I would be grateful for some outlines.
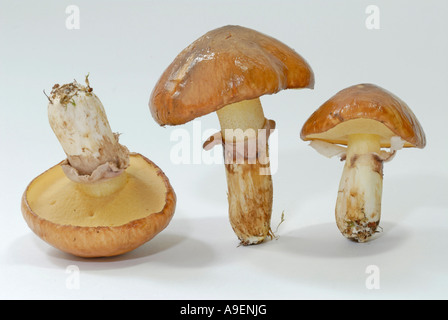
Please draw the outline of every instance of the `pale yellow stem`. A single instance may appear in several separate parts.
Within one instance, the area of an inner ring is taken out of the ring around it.
[[[228,139],[232,140],[233,139],[237,141],[244,139],[244,136],[249,137],[257,134],[258,130],[263,128],[265,124],[265,117],[260,100],[258,99],[246,100],[232,104],[226,106],[217,111],[222,133],[224,140]]]

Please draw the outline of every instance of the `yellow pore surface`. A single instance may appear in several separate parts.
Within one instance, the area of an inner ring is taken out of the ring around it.
[[[66,177],[59,165],[52,168],[35,179],[30,185],[27,191],[27,200],[32,211],[42,218],[57,224],[87,227],[108,226],[119,226],[161,211],[165,204],[167,190],[163,179],[157,175],[158,170],[139,155],[134,154],[130,156],[130,165],[126,170],[126,182],[123,188],[107,196],[97,197],[86,194],[78,183],[73,182]]]
[[[379,136],[380,138],[381,147],[390,147],[390,141],[391,137],[398,136],[382,123],[378,121],[370,119],[352,119],[344,122],[324,132],[315,134],[309,134],[306,138],[311,140],[316,139],[322,140],[337,144],[348,145],[349,136],[355,134],[370,134]],[[407,142],[406,141],[405,146],[409,147],[413,145]]]

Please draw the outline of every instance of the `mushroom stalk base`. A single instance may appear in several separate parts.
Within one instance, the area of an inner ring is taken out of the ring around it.
[[[266,151],[256,159],[256,163],[231,163],[225,165],[228,188],[229,218],[232,228],[242,245],[247,245],[258,244],[264,241],[266,237],[273,235],[270,226],[273,198],[273,188],[272,179],[270,174],[266,174],[269,169],[269,163],[265,164],[268,158],[267,151],[268,147],[266,145]]]
[[[349,239],[361,242],[365,242],[375,234],[380,221],[381,211],[382,186],[383,178],[383,160],[379,157],[380,151],[380,141],[378,136],[369,134],[356,134],[349,137],[346,160],[339,188],[336,206],[336,219],[337,225],[342,234]]]
[[[241,244],[246,245],[258,244],[264,241],[267,236],[272,236],[270,225],[272,210],[273,190],[268,151],[268,138],[276,123],[265,118],[259,98],[251,100],[247,100],[226,106],[217,112],[221,127],[221,136],[223,147],[228,188],[229,217],[231,225]]]
[[[105,197],[110,195],[122,189],[125,185],[127,181],[127,174],[125,170],[119,175],[112,178],[91,183],[78,183],[78,188],[85,194],[94,197]]]
[[[129,150],[119,143],[119,135],[112,132],[103,106],[100,100],[93,92],[86,76],[86,87],[75,81],[71,83],[62,85],[56,84],[53,88],[49,97],[48,112],[49,123],[67,156],[67,161],[64,165],[64,171],[69,179],[76,182],[83,182],[92,183],[118,176],[129,164]]]

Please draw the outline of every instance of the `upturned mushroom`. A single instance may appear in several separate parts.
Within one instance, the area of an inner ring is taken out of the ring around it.
[[[301,138],[306,141],[311,141],[310,145],[327,157],[340,156],[345,163],[339,187],[335,213],[337,225],[340,231],[346,238],[360,242],[364,242],[370,239],[376,233],[380,221],[383,179],[383,163],[392,159],[398,150],[404,147],[424,148],[426,144],[425,134],[418,120],[406,103],[388,91],[378,86],[371,84],[358,84],[340,91],[332,97],[313,113],[303,126],[301,133]],[[390,151],[381,149],[390,147]]]
[[[81,257],[101,257],[118,255],[133,250],[154,237],[168,225],[175,211],[176,196],[168,179],[161,169],[141,154],[129,152],[127,148],[119,143],[118,135],[112,132],[102,104],[91,88],[86,77],[86,87],[75,81],[61,86],[56,83],[49,96],[48,112],[49,122],[65,153],[67,158],[32,180],[24,192],[22,199],[22,213],[28,225],[39,237],[60,250]]]
[[[314,88],[314,75],[308,63],[295,51],[278,40],[251,29],[239,26],[225,26],[220,28],[210,31],[192,43],[179,54],[160,77],[152,92],[149,104],[152,115],[156,122],[163,126],[184,124],[196,118],[216,111],[222,129],[203,144],[206,151],[218,144],[223,145],[228,191],[229,217],[232,228],[243,245],[257,244],[263,241],[268,235],[272,236],[270,225],[272,211],[273,191],[268,150],[268,137],[275,128],[275,122],[265,118],[259,96],[273,94],[285,89],[296,88]]]

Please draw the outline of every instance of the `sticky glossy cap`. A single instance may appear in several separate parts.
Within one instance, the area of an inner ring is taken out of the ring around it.
[[[179,54],[162,75],[152,92],[149,104],[152,115],[160,125],[176,125],[185,123],[196,118],[215,111],[229,104],[245,100],[254,99],[263,95],[276,93],[281,90],[291,88],[314,88],[314,75],[308,63],[295,51],[278,40],[253,30],[239,26],[226,26],[211,31],[196,40]]]
[[[373,84],[360,84],[343,89],[332,97],[311,115],[302,128],[301,135],[302,140],[322,140],[339,144],[347,144],[349,135],[359,133],[376,134],[380,136],[382,147],[389,147],[391,136],[398,136],[406,142],[404,146],[422,148],[427,144],[424,132],[417,118],[405,102],[387,90]]]

